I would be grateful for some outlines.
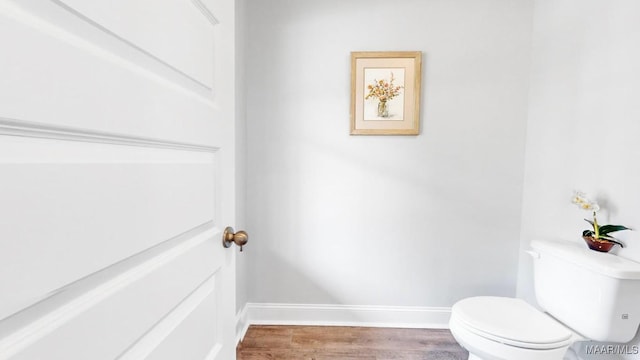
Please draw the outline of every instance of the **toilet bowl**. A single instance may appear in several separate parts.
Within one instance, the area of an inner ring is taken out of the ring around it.
[[[485,296],[467,298],[459,301],[453,306],[449,323],[451,332],[460,345],[470,352],[469,360],[553,360],[576,359],[575,352],[570,348],[575,342],[592,340],[609,343],[627,343],[633,339],[640,325],[640,263],[609,254],[592,251],[576,243],[538,240],[531,243],[532,251],[527,251],[533,258],[535,294],[540,310],[521,299]]]
[[[469,360],[559,360],[563,359],[569,347],[576,341],[583,340],[581,337],[551,317],[541,312],[521,299],[497,297],[472,297],[460,301],[453,306],[450,324],[450,329],[457,342],[470,352]]]

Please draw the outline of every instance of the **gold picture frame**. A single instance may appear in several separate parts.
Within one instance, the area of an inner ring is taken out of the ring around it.
[[[351,52],[351,135],[419,135],[421,72],[421,52],[403,51],[399,52]]]

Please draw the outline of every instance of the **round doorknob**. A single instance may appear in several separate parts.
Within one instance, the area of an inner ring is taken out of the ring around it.
[[[229,248],[233,242],[240,247],[240,251],[242,251],[244,245],[246,245],[248,241],[248,236],[247,232],[242,230],[237,232],[236,233],[232,227],[226,227],[223,234],[223,245],[225,248]]]

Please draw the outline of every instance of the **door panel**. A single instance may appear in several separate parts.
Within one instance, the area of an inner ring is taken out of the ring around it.
[[[217,331],[216,326],[217,301],[216,296],[212,291],[207,297],[203,299],[193,311],[180,324],[162,344],[151,353],[148,359],[159,360],[166,360],[183,359],[187,360],[204,359],[226,359],[220,356],[220,344],[210,342],[215,338],[208,334],[213,334]],[[216,283],[211,280],[211,288]]]
[[[210,131],[212,116],[223,116],[210,89],[205,88],[187,76],[98,26],[83,20],[82,16],[70,12],[48,0],[35,0],[11,1],[0,2],[0,43],[15,44],[10,51],[4,51],[0,63],[0,76],[7,85],[0,88],[0,102],[3,118],[61,126],[71,126],[76,129],[106,131],[113,133],[142,136],[149,138],[172,139],[203,144],[211,141],[213,135]],[[178,46],[179,40],[175,39],[166,46]],[[207,71],[212,72],[215,64],[208,62]],[[170,40],[159,34],[159,39]]]
[[[78,359],[115,359],[125,349],[135,342],[164,317],[170,315],[174,309],[204,283],[214,279],[220,268],[214,265],[222,263],[221,259],[214,259],[216,241],[210,241],[219,231],[206,224],[188,233],[100,271],[63,289],[59,293],[48,298],[45,302],[25,311],[8,322],[17,325],[28,324],[28,336],[15,343],[14,350],[20,350],[14,359],[68,359],[69,353]],[[40,316],[50,317],[44,330],[29,324],[31,320]],[[78,336],[88,331],[92,334],[78,341]],[[210,333],[205,335],[214,340],[216,334]]]
[[[213,219],[213,161],[208,164],[91,163],[83,164],[49,163],[45,164],[14,164],[4,166],[0,197],[5,203],[22,205],[0,208],[0,223],[5,230],[0,243],[8,256],[2,263],[19,276],[0,276],[0,288],[13,290],[4,294],[0,309],[0,319],[20,308],[32,304],[41,296],[123,259]]]
[[[223,249],[221,229],[234,222],[234,15],[234,0],[136,0],[132,1],[8,0],[0,1],[0,42],[7,44],[0,59],[0,191],[0,359],[235,359],[234,328],[235,302],[234,273],[235,249]],[[214,96],[214,88],[226,90]]]
[[[155,0],[114,0],[101,2],[81,0],[60,0],[65,4],[85,18],[96,23],[151,55],[208,88],[212,87],[212,74],[214,31],[217,21],[206,6],[198,1],[170,0],[159,2]]]

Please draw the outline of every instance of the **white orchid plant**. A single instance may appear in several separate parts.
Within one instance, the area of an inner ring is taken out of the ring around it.
[[[609,234],[611,233],[624,230],[631,230],[631,229],[621,225],[602,225],[598,224],[596,215],[600,208],[597,202],[588,198],[586,194],[580,191],[575,191],[571,202],[575,204],[580,208],[586,211],[592,212],[593,216],[593,220],[586,219],[584,220],[592,225],[593,230],[584,230],[582,235],[585,237],[591,237],[597,241],[611,242],[619,245],[624,248],[624,246],[621,242]]]

